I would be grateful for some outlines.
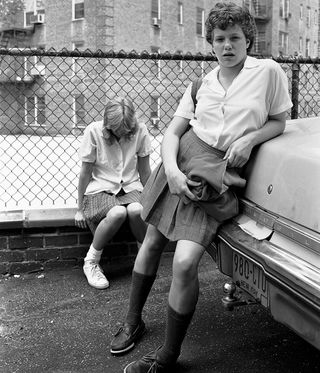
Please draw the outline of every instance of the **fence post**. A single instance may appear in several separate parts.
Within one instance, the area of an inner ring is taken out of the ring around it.
[[[294,62],[292,66],[292,97],[291,97],[293,105],[291,111],[291,119],[297,119],[299,114],[299,79],[300,65],[298,62]]]

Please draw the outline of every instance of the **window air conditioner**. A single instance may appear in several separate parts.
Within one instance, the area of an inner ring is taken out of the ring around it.
[[[36,15],[31,15],[30,18],[30,23],[33,24],[42,24],[44,23],[45,15],[43,14],[34,14]]]
[[[158,27],[160,27],[161,21],[157,18],[152,18],[152,22],[153,26]]]
[[[156,128],[158,128],[160,120],[160,118],[156,117],[151,117],[151,121],[153,126]]]

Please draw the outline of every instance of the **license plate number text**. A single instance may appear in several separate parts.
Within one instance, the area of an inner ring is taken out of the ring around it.
[[[265,277],[263,270],[252,262],[241,255],[233,251],[233,278],[237,285],[241,288],[246,291],[251,295],[264,306],[268,306],[268,284]]]

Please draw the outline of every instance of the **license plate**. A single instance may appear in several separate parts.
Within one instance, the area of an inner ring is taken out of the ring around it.
[[[233,251],[233,278],[236,284],[242,289],[246,291],[251,295],[264,306],[267,307],[268,305],[268,284],[262,269],[249,260],[237,253]]]

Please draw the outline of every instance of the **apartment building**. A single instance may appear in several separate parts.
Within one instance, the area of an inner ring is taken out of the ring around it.
[[[150,126],[166,126],[179,99],[184,86],[190,79],[186,64],[174,62],[168,63],[150,61],[139,67],[132,65],[122,68],[112,62],[94,60],[89,64],[80,58],[66,58],[59,67],[50,61],[33,56],[2,60],[0,76],[0,100],[5,100],[5,105],[0,105],[0,133],[32,133],[53,135],[59,133],[80,133],[89,122],[100,118],[104,100],[116,93],[133,93],[138,104],[141,116]],[[205,39],[205,19],[216,0],[25,0],[25,11],[16,15],[14,24],[0,24],[0,47],[28,47],[48,50],[53,48],[57,51],[63,50],[120,51],[187,53],[201,53],[205,55],[212,51]],[[246,5],[255,17],[258,32],[252,53],[268,56],[296,55],[317,57],[319,48],[318,38],[319,30],[319,0],[232,0],[239,5]],[[205,66],[200,65],[197,75],[205,73]],[[175,84],[175,93],[170,96],[168,92],[172,91]]]
[[[84,49],[108,51],[108,50],[176,52],[207,53],[212,49],[205,41],[204,24],[206,16],[216,0],[75,0],[25,0],[25,10],[23,15],[17,15],[16,25],[2,25],[1,34],[2,45],[6,41],[8,46],[14,45],[61,49]],[[319,0],[232,0],[239,5],[246,5],[255,17],[258,30],[254,52],[268,56],[291,55],[298,53],[304,56],[316,57],[318,53],[319,13]]]

